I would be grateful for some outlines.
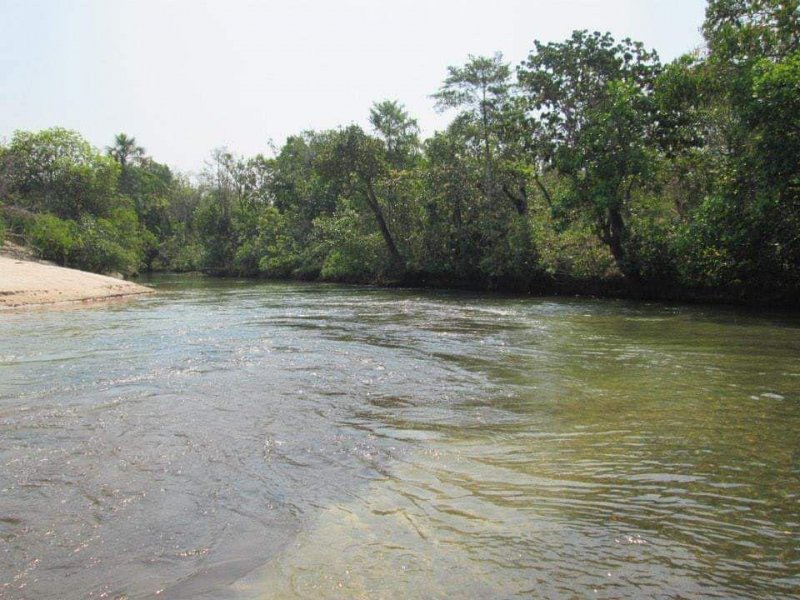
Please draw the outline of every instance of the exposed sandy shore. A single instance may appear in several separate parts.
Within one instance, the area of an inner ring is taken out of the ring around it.
[[[77,270],[0,256],[0,309],[11,308],[18,308],[35,305],[107,299],[142,294],[153,293],[152,289],[127,281]]]

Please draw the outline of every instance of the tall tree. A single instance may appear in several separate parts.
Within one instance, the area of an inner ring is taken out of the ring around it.
[[[129,137],[124,133],[120,133],[115,136],[114,144],[106,148],[108,155],[115,159],[122,169],[124,170],[129,163],[143,158],[145,154],[145,149],[137,144],[135,137]]]
[[[617,43],[609,33],[577,31],[565,42],[544,44],[535,41],[535,49],[518,69],[519,83],[528,103],[529,115],[537,123],[538,151],[548,167],[565,176],[570,184],[568,193],[560,200],[565,207],[578,207],[589,211],[601,240],[608,246],[618,265],[625,273],[626,212],[630,205],[633,190],[644,183],[651,163],[648,156],[655,144],[653,133],[655,118],[652,103],[652,88],[661,67],[656,53],[645,49],[643,44],[626,39]]]
[[[351,126],[333,134],[326,149],[319,161],[320,168],[329,176],[343,179],[350,190],[361,195],[372,213],[392,262],[392,269],[402,272],[405,268],[405,260],[401,254],[386,219],[382,201],[377,192],[379,180],[386,174],[387,166],[384,146],[379,139],[368,136],[359,126]]]
[[[416,119],[411,118],[399,102],[392,100],[385,100],[372,105],[369,119],[371,124],[386,146],[387,161],[395,168],[399,169],[408,166],[413,158],[419,153],[419,129]]]
[[[503,60],[502,53],[497,53],[491,57],[469,56],[467,63],[463,67],[448,66],[448,75],[439,91],[433,96],[439,109],[457,108],[462,110],[462,119],[469,119],[477,126],[483,155],[484,171],[484,192],[488,198],[492,196],[495,184],[494,175],[494,153],[493,149],[499,128],[499,118],[505,104],[508,100],[511,86],[511,69]]]
[[[789,294],[791,289],[800,289],[800,143],[797,132],[800,128],[800,0],[709,0],[703,30],[708,48],[703,60],[694,66],[693,73],[700,82],[700,97],[705,113],[703,142],[706,153],[713,160],[709,170],[714,178],[713,189],[693,213],[684,244],[688,255],[687,276],[692,283],[745,292],[748,286]]]

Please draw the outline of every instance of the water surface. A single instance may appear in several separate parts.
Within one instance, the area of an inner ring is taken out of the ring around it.
[[[544,299],[160,276],[158,296],[81,308],[0,313],[0,598],[452,598],[644,598],[791,598],[800,595],[800,320],[794,316],[717,308],[570,299]]]

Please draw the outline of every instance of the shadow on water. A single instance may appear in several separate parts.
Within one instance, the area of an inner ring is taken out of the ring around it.
[[[800,585],[800,508],[800,320],[788,315],[616,301],[562,300],[170,276],[151,279],[159,294],[135,302],[64,314],[13,315],[0,321],[0,536],[9,551],[0,555],[1,598],[151,597],[191,598],[600,597],[794,597]]]

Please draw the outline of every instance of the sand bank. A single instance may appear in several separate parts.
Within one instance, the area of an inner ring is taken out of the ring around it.
[[[0,309],[9,308],[17,308],[35,305],[108,299],[134,295],[152,293],[152,289],[131,282],[77,270],[0,256]]]

